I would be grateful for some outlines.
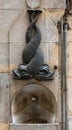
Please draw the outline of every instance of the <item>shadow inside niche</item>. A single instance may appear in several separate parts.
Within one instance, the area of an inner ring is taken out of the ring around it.
[[[12,99],[11,109],[12,117],[12,122],[15,123],[54,123],[56,119],[56,114],[57,106],[55,96],[53,94],[47,87],[36,84],[31,84],[29,85],[28,85],[22,88],[15,93]]]

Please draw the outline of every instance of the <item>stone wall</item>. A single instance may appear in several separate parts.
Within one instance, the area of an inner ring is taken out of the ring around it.
[[[61,64],[60,59],[61,45],[59,40],[57,27],[57,23],[61,18],[64,12],[65,6],[65,0],[41,0],[41,4],[39,8],[42,10],[42,14],[39,19],[37,23],[40,29],[42,37],[40,47],[42,48],[44,55],[45,63],[49,64],[53,69],[55,65],[56,66],[59,68],[56,70],[55,71],[55,77],[54,81],[50,82],[39,82],[33,79],[31,80],[26,81],[22,81],[14,80],[12,74],[12,69],[16,68],[21,62],[22,64],[22,52],[24,48],[26,43],[25,38],[26,30],[29,24],[29,22],[27,12],[28,7],[27,6],[25,0],[0,0],[0,130],[19,130],[24,128],[25,129],[29,129],[30,127],[36,129],[36,126],[31,126],[27,128],[27,126],[23,126],[10,124],[11,122],[12,124],[11,115],[11,105],[12,97],[17,90],[25,85],[29,84],[30,83],[37,83],[43,85],[44,85],[50,89],[52,91],[56,98],[57,104],[57,114],[56,123],[58,124],[52,124],[52,126],[37,126],[37,127],[39,130],[43,128],[44,129],[42,130],[47,129],[51,130],[52,128],[56,130],[57,129],[58,130],[59,126],[59,125],[61,122],[61,98],[60,94],[61,80]],[[71,66],[72,61],[71,60],[71,50],[72,44],[71,46],[72,39],[71,34],[72,36],[72,32],[70,29],[69,34],[69,48],[69,66],[68,79],[69,87],[68,85],[69,91],[67,92],[69,92],[68,96],[69,100],[68,99],[69,120],[70,128],[71,126],[72,107],[71,94],[71,81],[72,83],[71,77],[72,73]],[[69,21],[72,28],[72,18],[70,17],[69,16]]]

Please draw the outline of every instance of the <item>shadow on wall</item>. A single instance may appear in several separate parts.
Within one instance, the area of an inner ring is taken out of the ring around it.
[[[56,118],[57,105],[55,97],[53,94],[47,87],[36,84],[31,84],[29,85],[28,85],[22,88],[15,93],[12,99],[11,109],[12,117],[12,122],[15,123],[51,123],[55,122]]]

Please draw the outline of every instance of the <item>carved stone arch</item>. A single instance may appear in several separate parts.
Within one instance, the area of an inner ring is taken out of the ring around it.
[[[54,95],[47,87],[37,84],[31,84],[27,85],[17,91],[14,95],[12,99],[11,110],[12,115],[12,119],[13,123],[51,123],[55,122],[56,118],[57,109],[57,105],[56,100]]]

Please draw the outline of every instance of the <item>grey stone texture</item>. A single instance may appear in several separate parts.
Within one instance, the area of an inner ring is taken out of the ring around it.
[[[6,44],[0,43],[0,72],[8,72],[8,68],[9,60],[9,49],[8,44]]]
[[[14,23],[16,18],[18,17],[19,13],[21,13],[21,11],[15,10],[0,10],[0,43],[9,43],[10,41],[10,29],[12,25],[13,27],[13,23]]]
[[[28,130],[33,130],[31,129],[38,130],[48,130],[46,129],[50,130],[54,129],[52,130],[58,130],[58,124],[54,124],[50,125],[52,124],[46,125],[40,125],[42,124],[36,125],[38,124],[34,125],[25,125],[27,124],[23,125],[15,125],[11,124],[10,126],[10,130],[25,130],[23,129]]]
[[[68,22],[71,29],[68,31],[68,41],[71,42],[72,42],[72,16],[71,16],[69,17],[68,18]]]
[[[69,121],[69,125],[68,126],[69,130],[72,130],[72,116],[70,116],[68,117]]]
[[[9,78],[9,74],[7,73],[0,73],[0,123],[5,123],[9,122],[10,116],[10,96],[9,98],[10,94],[10,82],[9,84],[10,79]],[[2,130],[2,129],[1,128],[1,130]]]

